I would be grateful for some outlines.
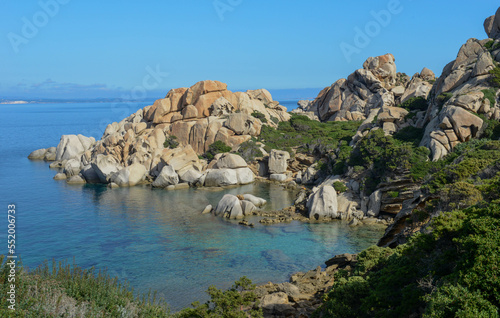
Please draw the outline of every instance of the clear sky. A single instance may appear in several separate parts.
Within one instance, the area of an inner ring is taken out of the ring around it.
[[[497,0],[466,1],[390,0],[368,0],[346,1],[323,0],[311,1],[277,0],[152,0],[146,1],[104,0],[0,0],[0,98],[34,98],[155,97],[162,97],[170,88],[190,86],[199,80],[212,79],[227,82],[231,90],[265,88],[279,92],[283,89],[322,88],[362,67],[363,62],[367,57],[391,53],[395,55],[398,71],[412,75],[426,66],[439,75],[446,64],[454,59],[461,45],[469,38],[487,38],[483,26],[484,19],[495,13],[500,4]],[[302,90],[300,94],[310,94],[316,90]]]

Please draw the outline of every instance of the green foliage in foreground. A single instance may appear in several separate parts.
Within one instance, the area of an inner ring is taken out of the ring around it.
[[[223,142],[219,140],[220,141],[215,141],[213,144],[209,145],[209,150],[205,153],[205,157],[209,160],[212,160],[215,156],[216,154],[229,152],[233,149],[231,147],[227,145]]]
[[[264,317],[261,309],[253,308],[247,308],[251,303],[256,301],[258,297],[256,295],[253,291],[255,287],[248,278],[244,276],[237,281],[236,281],[232,288],[226,291],[219,290],[214,286],[210,286],[207,292],[210,295],[211,299],[204,304],[197,302],[193,303],[193,308],[187,308],[177,314],[177,317],[182,318],[217,318],[221,317],[228,318]]]
[[[483,207],[474,207],[442,214],[431,222],[432,233],[419,234],[411,238],[409,242],[393,250],[374,246],[360,253],[356,267],[352,272],[342,272],[337,275],[333,288],[326,296],[324,305],[315,313],[318,318],[321,314],[325,317],[411,317],[499,317],[500,299],[500,206],[497,202]]]
[[[170,317],[169,311],[166,304],[156,299],[156,295],[149,294],[138,298],[134,297],[133,291],[126,285],[120,284],[116,278],[112,278],[104,271],[97,272],[94,268],[84,270],[75,265],[71,266],[65,263],[60,263],[53,262],[51,267],[47,262],[32,271],[27,272],[19,262],[16,271],[16,311],[8,309],[9,304],[3,295],[7,295],[11,284],[8,279],[10,269],[4,256],[0,254],[0,292],[2,296],[2,303],[0,309],[0,317],[66,317],[70,316],[87,317]]]
[[[311,120],[307,117],[302,115],[292,115],[290,121],[283,122],[279,122],[277,129],[266,125],[262,126],[261,134],[259,138],[269,149],[286,150],[287,147],[298,147],[298,152],[307,153],[311,153],[318,152],[324,154],[336,149],[341,140],[349,142],[355,134],[361,122],[348,121],[346,122],[328,122],[322,123],[317,121]]]
[[[164,144],[164,148],[174,149],[175,148],[179,146],[179,142],[177,141],[177,137],[173,135],[169,135],[171,136],[167,136],[165,141]]]

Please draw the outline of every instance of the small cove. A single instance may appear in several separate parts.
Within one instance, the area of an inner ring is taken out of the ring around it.
[[[251,193],[269,200],[266,209],[280,209],[291,204],[295,194],[276,185],[261,183],[217,191],[191,189],[174,191],[167,191],[141,186],[131,188],[109,189],[100,185],[71,186],[52,179],[56,171],[48,169],[48,163],[29,161],[26,157],[33,150],[44,147],[56,146],[62,134],[82,134],[99,138],[107,123],[118,120],[144,105],[138,104],[134,106],[108,103],[83,104],[50,104],[0,105],[7,123],[0,128],[2,139],[2,151],[0,179],[2,206],[15,202],[18,212],[18,252],[26,266],[33,267],[46,260],[73,260],[82,267],[107,268],[110,274],[130,283],[136,291],[156,290],[176,310],[189,305],[192,301],[206,299],[205,291],[211,283],[220,288],[227,288],[243,274],[258,283],[287,281],[291,273],[310,270],[336,254],[357,252],[377,242],[384,228],[361,227],[351,228],[341,222],[322,224],[306,224],[298,222],[268,226],[259,225],[258,218],[249,219],[256,224],[254,228],[239,226],[237,222],[199,214],[207,204],[215,205],[224,194]],[[2,220],[1,226],[6,226],[6,221]]]

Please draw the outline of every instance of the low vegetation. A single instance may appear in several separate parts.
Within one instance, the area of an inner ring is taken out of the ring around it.
[[[0,310],[1,317],[82,317],[171,317],[167,304],[156,298],[155,294],[140,295],[137,298],[127,284],[123,284],[111,277],[104,271],[97,271],[93,268],[85,270],[77,266],[61,262],[53,262],[50,267],[47,262],[32,271],[25,270],[21,264],[17,263],[15,284],[16,304],[15,311],[7,308],[9,304],[3,295]],[[6,296],[11,284],[8,280],[10,268],[5,257],[1,254],[0,259],[1,268],[0,273],[0,293]]]
[[[491,89],[486,89],[482,90],[483,94],[484,94],[484,98],[489,100],[490,102],[490,106],[494,106],[496,102],[496,92],[497,90],[493,88],[489,88]]]
[[[209,145],[209,149],[208,150],[204,155],[206,159],[211,160],[218,154],[221,153],[226,153],[231,151],[232,149],[231,147],[227,145],[223,142],[219,140],[220,141],[215,141],[213,144]]]
[[[262,157],[263,157],[263,154],[255,138],[252,138],[252,139],[242,143],[239,147],[238,152],[239,155],[247,162],[251,162],[255,160],[255,158]]]
[[[374,246],[358,254],[358,263],[352,271],[339,271],[332,289],[325,297],[325,302],[316,313],[316,317],[498,317],[500,305],[500,233],[500,206],[497,202],[491,204],[445,213],[435,218],[430,225],[431,232],[417,235],[411,238],[409,242],[392,249]]]
[[[179,142],[177,141],[177,137],[173,135],[167,135],[166,139],[164,143],[164,148],[173,149],[179,146]]]
[[[428,104],[426,98],[422,97],[412,97],[399,106],[403,108],[410,112],[415,111],[423,111],[427,110],[428,106]]]
[[[284,150],[288,151],[287,148],[297,148],[297,152],[313,154],[325,154],[337,148],[340,141],[350,142],[361,122],[330,122],[322,123],[317,121],[311,120],[306,116],[300,115],[292,115],[291,120],[286,122],[279,122],[278,127],[274,128],[266,125],[263,126],[259,140],[266,145],[266,151],[271,149]]]
[[[490,81],[491,85],[492,85],[497,88],[500,88],[500,66],[497,65],[494,69],[489,72],[492,76],[491,75]]]
[[[251,113],[251,117],[252,116],[258,119],[263,123],[268,123],[268,122],[264,114],[258,111],[254,111]]]
[[[256,318],[263,317],[262,310],[255,305],[255,302],[258,298],[253,291],[256,286],[252,284],[250,280],[244,276],[234,283],[234,284],[229,290],[225,291],[218,289],[214,286],[210,286],[207,291],[210,296],[210,300],[203,304],[196,302],[192,304],[192,308],[188,308],[183,310],[175,316],[179,318],[217,318],[221,317],[228,318],[245,318],[249,317]],[[254,307],[249,306],[254,302]]]

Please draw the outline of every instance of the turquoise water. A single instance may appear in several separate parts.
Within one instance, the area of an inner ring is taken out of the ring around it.
[[[287,281],[291,273],[315,268],[333,255],[346,252],[357,252],[376,242],[383,229],[363,228],[351,228],[340,222],[325,224],[304,224],[297,222],[272,226],[262,226],[254,218],[255,228],[243,227],[234,222],[199,213],[208,204],[215,204],[226,193],[252,193],[270,200],[268,208],[277,209],[290,205],[295,195],[275,185],[257,184],[217,192],[191,189],[172,192],[144,187],[112,189],[97,185],[73,186],[52,179],[56,172],[48,167],[48,163],[28,160],[27,155],[33,150],[57,145],[62,134],[83,134],[99,138],[109,122],[118,121],[145,104],[82,104],[50,104],[0,105],[3,121],[0,131],[0,206],[5,216],[0,218],[0,239],[4,241],[0,254],[7,254],[7,204],[15,204],[17,212],[17,242],[16,251],[22,258],[25,265],[32,267],[50,259],[75,261],[82,267],[107,268],[111,274],[129,282],[137,291],[155,290],[169,302],[174,310],[187,306],[193,301],[206,299],[205,291],[211,283],[221,288],[228,287],[241,276],[245,275],[258,283]]]

